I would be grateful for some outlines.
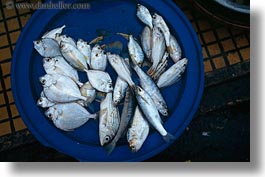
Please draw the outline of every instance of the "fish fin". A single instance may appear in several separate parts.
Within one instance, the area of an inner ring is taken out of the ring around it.
[[[129,34],[121,33],[115,33],[123,37],[127,40],[129,40]]]
[[[114,141],[113,141],[108,144],[104,146],[104,148],[106,151],[108,155],[110,155],[116,146],[116,142]]]
[[[101,42],[104,38],[104,36],[99,36],[97,37],[91,41],[90,40],[89,45]]]
[[[96,114],[92,114],[88,117],[95,120],[99,119],[98,118],[98,113],[94,113]]]
[[[151,76],[155,73],[155,68],[152,66],[147,72],[148,75]]]
[[[164,136],[163,137],[164,141],[168,143],[171,142],[172,142],[176,139],[175,138],[172,134],[168,133]]]

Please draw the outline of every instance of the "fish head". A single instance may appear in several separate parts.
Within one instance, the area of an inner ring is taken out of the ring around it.
[[[140,96],[141,95],[142,95],[144,91],[140,86],[136,86],[135,89],[135,93]]]
[[[113,95],[113,103],[116,107],[120,101],[121,97],[121,96],[120,92],[117,92],[117,94]]]
[[[153,24],[157,24],[161,22],[162,18],[161,20],[162,17],[156,13],[154,13],[152,17],[153,21]]]
[[[112,83],[108,82],[102,82],[102,84],[100,84],[99,88],[100,86],[100,90],[105,91],[103,92],[108,93],[114,90],[113,89]]]
[[[45,116],[50,119],[52,120],[58,118],[59,114],[59,112],[55,107],[51,107],[46,111],[45,112]]]
[[[71,44],[67,43],[68,42],[61,41],[59,45],[59,47],[62,53],[63,52],[68,52],[70,50]]]
[[[118,58],[115,54],[111,54],[109,51],[107,54],[107,58],[111,65],[112,63],[112,65],[118,63]]]
[[[37,105],[43,108],[45,108],[49,107],[49,100],[45,97],[40,97],[37,102]]]
[[[137,152],[141,147],[142,145],[141,141],[140,141],[136,138],[131,139],[128,143],[130,148],[133,153]]]
[[[168,116],[168,112],[167,109],[163,108],[158,111],[164,116]]]
[[[45,50],[42,40],[35,40],[37,41],[33,41],[34,47],[41,55],[44,55],[45,51]]]
[[[181,66],[186,67],[188,63],[188,59],[186,58],[184,58],[179,61],[181,65]]]
[[[101,146],[102,145],[103,146],[107,144],[111,141],[111,136],[107,135],[103,137],[100,139]]]
[[[55,78],[51,75],[50,74],[46,74],[46,75],[39,78],[39,80],[43,86],[44,87],[48,87],[56,83],[56,82]]]
[[[43,64],[44,68],[50,68],[55,66],[56,62],[57,61],[53,58],[43,58]]]

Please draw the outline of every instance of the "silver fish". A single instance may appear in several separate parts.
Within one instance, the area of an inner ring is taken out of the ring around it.
[[[101,71],[97,70],[85,70],[87,74],[88,79],[93,88],[94,88],[99,91],[107,93],[113,91],[112,81],[110,75],[106,72]]]
[[[144,90],[138,86],[137,87],[135,90],[136,97],[140,108],[148,121],[152,127],[153,127],[162,135],[164,140],[167,142],[169,142],[175,139],[173,135],[172,135],[166,131],[162,124],[162,121],[158,112],[152,99],[148,93]]]
[[[60,56],[61,54],[58,43],[53,39],[47,38],[45,38],[40,40],[34,41],[33,40],[34,46],[34,47],[41,56],[46,57],[51,57]]]
[[[151,61],[153,62],[151,67],[150,70],[149,74],[151,74],[151,75],[156,72],[157,67],[160,62],[161,61],[166,49],[164,36],[163,35],[159,29],[155,26],[153,29],[152,38],[152,46],[151,57]]]
[[[147,58],[150,59],[151,55],[151,50],[152,50],[151,46],[152,42],[152,32],[148,26],[144,26],[146,27],[144,28],[140,37],[141,41],[142,48]]]
[[[44,70],[45,70],[47,74],[61,74],[69,77],[75,81],[79,86],[82,86],[84,84],[79,81],[79,77],[77,72],[73,67],[68,64],[62,56],[56,56],[58,57],[50,58],[44,58],[43,60],[43,64]]]
[[[54,125],[58,128],[65,131],[70,131],[75,129],[81,126],[86,123],[89,119],[95,119],[97,118],[97,114],[92,114],[90,113],[84,108],[80,105],[76,103],[66,103],[62,104],[57,104],[49,108],[45,113],[46,116],[53,121]]]
[[[170,46],[170,31],[167,25],[162,16],[161,16],[156,13],[153,16],[153,25],[157,27],[160,31],[161,30],[165,38],[166,46]]]
[[[155,73],[152,75],[151,76],[154,81],[156,81],[160,76],[161,75],[164,73],[168,64],[168,60],[167,59],[169,55],[168,52],[165,52],[165,53],[160,63],[157,68]]]
[[[61,34],[63,30],[66,26],[64,25],[60,27],[59,27],[45,33],[42,37],[43,38],[48,38],[55,39],[56,35],[57,34]]]
[[[74,46],[66,42],[63,42],[63,40],[60,44],[60,49],[63,56],[69,64],[75,68],[76,69],[83,71],[86,69],[88,69],[86,61],[86,59],[82,53]]]
[[[137,12],[136,14],[139,19],[145,24],[149,26],[151,30],[153,28],[152,19],[152,17],[148,9],[144,6],[140,4],[137,4]]]
[[[47,108],[52,106],[56,104],[55,103],[47,99],[43,92],[43,90],[40,95],[40,97],[37,102],[37,105],[43,108]]]
[[[93,102],[96,97],[96,91],[92,86],[88,80],[80,89],[81,95],[87,98],[87,102],[89,103]]]
[[[118,105],[124,97],[126,92],[126,90],[128,87],[128,83],[122,79],[118,76],[116,80],[113,92],[113,103],[116,105]]]
[[[108,93],[107,93],[105,98],[104,98],[100,104],[99,121],[99,130],[100,144],[103,146],[110,142],[113,138],[117,132],[119,126],[120,120],[119,112],[118,108],[113,105],[112,98],[112,92]]]
[[[109,154],[112,152],[116,145],[119,140],[125,132],[127,129],[129,123],[133,115],[135,109],[136,103],[130,89],[127,89],[125,99],[123,108],[121,116],[120,121],[119,127],[115,136],[111,142],[107,145],[106,146],[105,148],[108,154]]]
[[[183,58],[173,65],[160,76],[157,82],[157,86],[160,88],[162,88],[173,85],[174,84],[180,79],[185,70],[188,63],[188,60],[185,58]]]
[[[40,81],[43,87],[43,91],[45,95],[50,101],[55,102],[62,103],[71,102],[79,100],[83,100],[86,101],[86,97],[82,96],[77,85],[76,84],[72,79],[66,76],[59,74],[53,74],[51,75],[49,74],[44,75],[46,76],[40,77]]]
[[[125,60],[118,55],[109,53],[107,53],[107,56],[108,60],[112,67],[116,72],[120,78],[127,82],[130,86],[130,87],[134,87],[135,85],[131,78],[131,73],[129,68]]]
[[[74,39],[68,36],[59,34],[56,34],[55,39],[58,43],[60,46],[61,42],[69,43],[67,44],[69,44],[75,47],[77,47],[77,45]]]
[[[106,69],[107,65],[107,56],[103,49],[101,49],[101,48],[97,43],[92,49],[91,55],[90,66],[92,69],[104,71]]]
[[[130,148],[132,152],[137,152],[141,148],[147,137],[149,133],[149,125],[147,121],[145,119],[143,115],[138,106],[137,106],[135,110],[134,116],[133,116],[131,124],[128,129],[127,134],[127,140]]]
[[[141,47],[138,43],[134,38],[132,35],[129,35],[128,49],[130,57],[133,63],[138,65],[141,66],[144,60],[144,54]]]
[[[138,76],[139,76],[140,82],[141,87],[151,96],[154,101],[155,105],[157,109],[162,115],[166,116],[168,115],[167,106],[165,101],[157,86],[154,82],[139,66],[135,65],[133,67]]]
[[[91,47],[88,43],[81,39],[78,39],[77,44],[77,48],[85,57],[88,65],[90,66],[91,52]]]
[[[170,44],[167,48],[168,53],[169,51],[170,56],[175,63],[179,61],[180,60],[182,55],[182,51],[178,42],[175,37],[171,35],[170,38]]]

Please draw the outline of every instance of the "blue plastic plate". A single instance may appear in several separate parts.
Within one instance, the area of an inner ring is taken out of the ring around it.
[[[142,161],[155,155],[162,151],[171,144],[165,143],[161,137],[156,131],[152,131],[140,151],[136,153],[132,153],[129,149],[126,141],[122,141],[115,149],[109,157],[103,148],[99,146],[98,127],[98,121],[90,120],[83,126],[71,132],[64,132],[56,128],[44,115],[44,110],[36,105],[36,102],[39,97],[42,88],[39,82],[39,77],[45,74],[42,64],[42,57],[33,49],[33,41],[40,38],[45,32],[59,26],[67,25],[63,33],[67,34],[77,40],[79,38],[89,41],[100,35],[105,35],[105,39],[103,43],[110,43],[114,41],[121,41],[123,45],[122,55],[126,54],[126,41],[114,33],[118,32],[129,33],[138,37],[144,26],[136,17],[136,4],[141,3],[150,9],[151,13],[156,12],[164,17],[170,28],[171,32],[175,35],[183,50],[183,56],[189,59],[187,70],[180,81],[176,84],[163,90],[162,93],[168,105],[170,115],[165,120],[164,125],[167,130],[178,138],[190,122],[198,107],[202,95],[204,83],[204,74],[201,47],[198,41],[196,34],[188,20],[179,8],[171,0],[144,0],[136,2],[132,0],[125,1],[121,0],[97,0],[93,1],[86,1],[90,3],[90,9],[82,10],[64,10],[60,9],[46,10],[37,10],[24,28],[17,43],[13,57],[12,64],[12,89],[16,104],[20,114],[28,128],[37,139],[44,145],[55,149],[61,152],[69,155],[81,161]],[[116,74],[108,67],[111,77],[115,78]],[[86,81],[84,75],[80,73],[81,80]],[[94,107],[98,110],[98,103],[94,103]]]

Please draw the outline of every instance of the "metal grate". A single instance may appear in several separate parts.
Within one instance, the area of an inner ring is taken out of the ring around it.
[[[32,9],[6,9],[6,2],[10,0],[2,0],[0,3],[0,79],[0,151],[25,143],[32,141],[31,135],[24,124],[16,108],[11,91],[10,78],[10,69],[14,48],[19,35],[23,27],[34,12]],[[203,48],[203,52],[205,71],[207,73],[214,73],[215,71],[244,63],[249,62],[250,58],[250,35],[249,31],[245,31],[224,26],[210,19],[192,8],[188,2],[184,0],[175,0],[176,4],[182,9],[189,19],[197,33],[199,39]],[[11,1],[15,3],[24,1],[11,0]]]

